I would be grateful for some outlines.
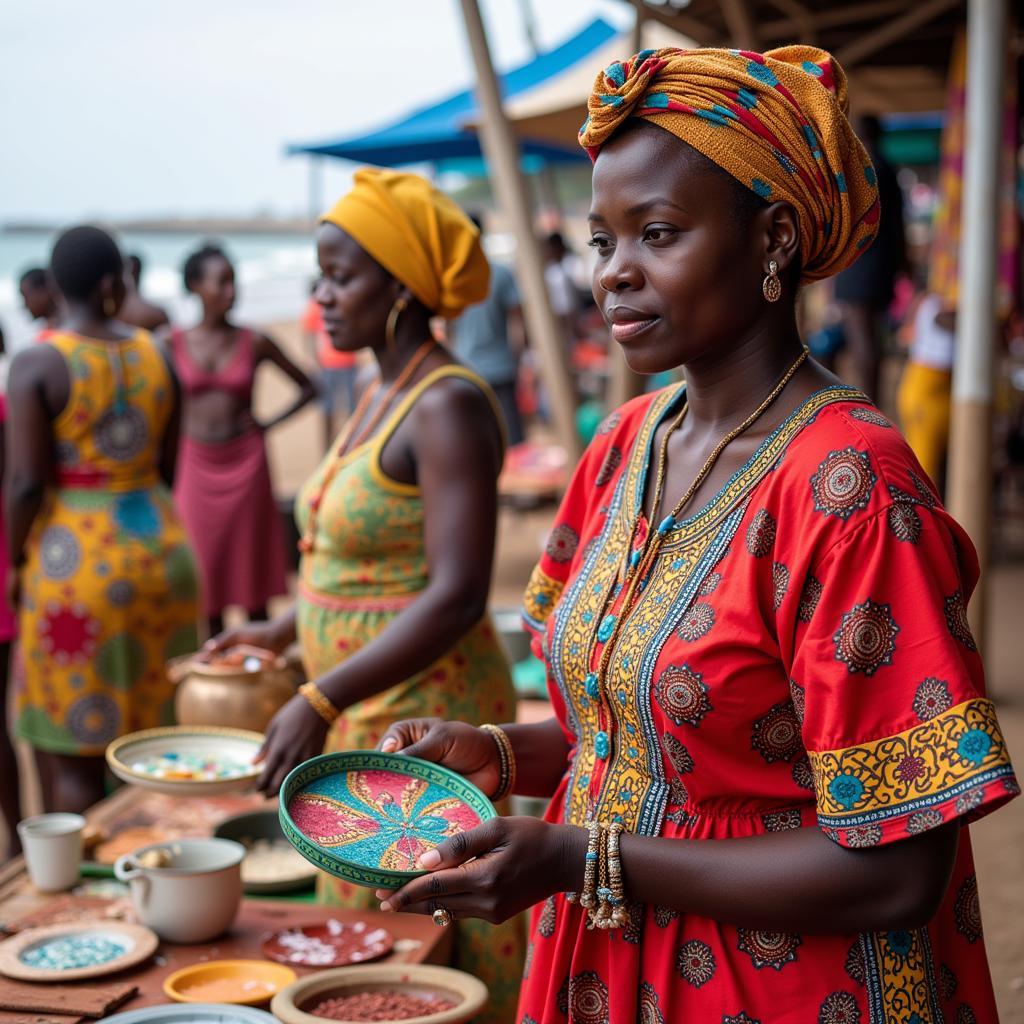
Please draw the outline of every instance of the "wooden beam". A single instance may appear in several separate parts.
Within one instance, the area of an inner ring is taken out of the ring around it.
[[[801,42],[817,46],[817,33],[813,12],[798,0],[770,0],[773,6],[787,16],[798,26],[797,35]]]
[[[759,37],[748,9],[744,0],[720,0],[721,9],[726,22],[733,46],[743,50],[756,51],[760,49]]]
[[[951,8],[960,6],[962,0],[926,0],[900,16],[874,30],[867,33],[837,52],[834,56],[845,69],[849,68],[929,22]]]
[[[871,0],[862,4],[838,5],[829,10],[810,12],[810,25],[816,31],[856,24],[893,14],[898,14],[907,10],[907,0]],[[764,39],[774,41],[782,40],[791,41],[804,27],[803,21],[793,16],[780,19],[767,20],[759,23],[759,31]]]
[[[519,148],[504,110],[485,30],[477,0],[461,0],[464,23],[477,75],[477,91],[481,116],[479,135],[496,195],[515,234],[518,281],[523,294],[523,308],[529,337],[539,356],[542,376],[547,389],[557,438],[567,453],[570,465],[575,465],[582,452],[575,419],[576,407],[575,394],[568,367],[562,326],[552,310],[544,276],[542,255],[532,222],[528,189],[521,170]]]
[[[644,15],[646,19],[656,21],[685,35],[692,39],[700,46],[715,46],[724,45],[725,41],[717,30],[691,15],[681,12],[669,12],[663,9],[654,8],[640,1],[644,9]]]

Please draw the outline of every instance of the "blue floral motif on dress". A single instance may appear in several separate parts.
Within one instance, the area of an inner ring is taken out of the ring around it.
[[[973,728],[966,731],[957,743],[957,751],[960,756],[976,765],[981,765],[992,746],[992,737],[982,729]]]
[[[891,931],[886,934],[886,940],[889,950],[894,954],[902,958],[909,955],[913,947],[914,937],[909,931],[903,930]]]
[[[124,533],[138,537],[152,537],[159,534],[161,525],[159,512],[147,492],[135,491],[118,495],[113,512],[114,521]]]
[[[832,779],[828,786],[829,792],[835,800],[847,810],[852,809],[859,801],[863,795],[864,791],[863,783],[855,776],[849,773],[845,773]]]

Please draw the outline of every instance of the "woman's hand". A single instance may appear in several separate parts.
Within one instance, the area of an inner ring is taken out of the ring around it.
[[[387,729],[378,748],[383,752],[401,753],[439,764],[461,774],[488,796],[497,791],[500,780],[500,758],[496,742],[489,734],[474,726],[459,722],[448,722],[434,718],[422,718],[398,722]]]
[[[328,725],[301,694],[296,694],[274,716],[267,729],[263,745],[255,761],[263,764],[263,771],[257,783],[258,789],[268,796],[276,795],[289,771],[301,763],[322,753],[328,729]]]
[[[202,654],[209,655],[243,644],[265,649],[280,655],[292,641],[295,635],[285,627],[292,622],[289,616],[264,622],[250,622],[243,625],[225,630],[205,643],[202,649]]]
[[[453,836],[419,858],[416,864],[432,873],[414,879],[395,893],[378,890],[382,910],[430,915],[440,907],[448,911],[454,919],[476,918],[499,924],[556,892],[577,890],[581,885],[588,837],[587,830],[573,826],[549,824],[533,817],[502,817],[489,820],[473,830]]]

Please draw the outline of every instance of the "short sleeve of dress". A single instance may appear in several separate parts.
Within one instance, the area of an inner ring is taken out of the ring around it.
[[[790,671],[792,693],[813,772],[819,824],[831,839],[850,848],[899,840],[955,819],[980,817],[1019,792],[992,703],[985,697],[982,662],[968,625],[965,606],[978,571],[968,537],[940,507],[897,502],[876,512],[833,545],[813,568],[801,599]]]

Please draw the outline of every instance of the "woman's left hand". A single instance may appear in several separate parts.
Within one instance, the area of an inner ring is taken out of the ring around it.
[[[587,844],[587,831],[571,826],[550,824],[531,817],[502,817],[489,820],[473,830],[453,836],[419,858],[418,865],[432,873],[415,879],[396,892],[377,891],[382,910],[431,915],[439,907],[448,911],[454,919],[476,918],[498,924],[557,892],[579,888]]]
[[[256,760],[264,767],[257,784],[258,789],[270,797],[276,794],[289,771],[299,764],[322,753],[329,726],[301,694],[296,694],[274,716],[267,729],[263,744]]]

